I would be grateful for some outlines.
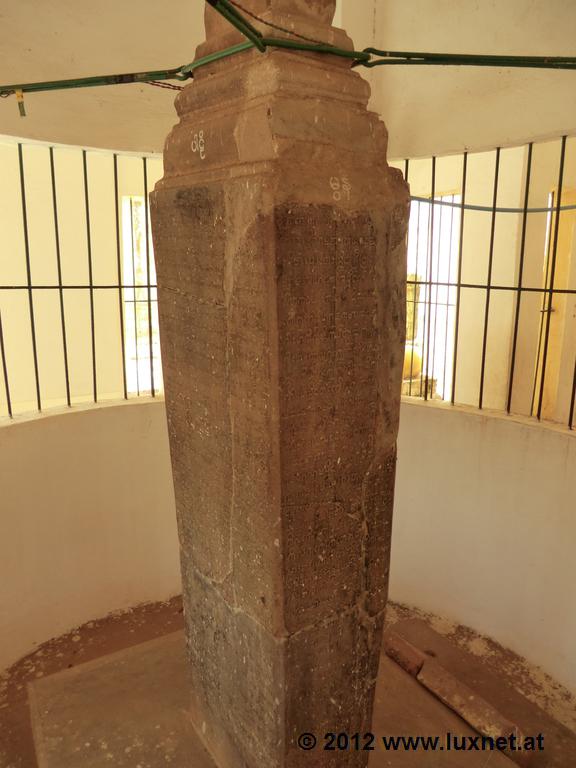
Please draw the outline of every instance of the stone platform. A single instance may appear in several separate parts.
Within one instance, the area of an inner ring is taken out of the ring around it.
[[[35,744],[39,768],[102,768],[107,765],[116,768],[215,768],[215,764],[203,747],[186,715],[188,695],[184,634],[180,631],[50,676],[29,685],[29,696]]]
[[[188,694],[184,637],[181,631],[34,682],[29,687],[35,740],[39,768],[103,768],[108,765],[120,768],[215,768],[215,764],[204,749],[187,716]],[[405,621],[395,626],[412,642],[422,648],[459,678],[520,724],[524,733],[546,732],[548,749],[531,763],[536,768],[565,768],[576,763],[576,736],[518,693],[479,658],[457,647],[421,621]],[[377,689],[373,731],[378,737],[394,735],[416,736],[475,735],[475,731],[388,657],[382,655]],[[466,752],[385,751],[379,740],[370,756],[370,768],[512,768],[515,763],[500,753]],[[325,753],[328,767],[343,763],[338,752]],[[310,753],[310,765],[315,767],[319,756],[318,749]]]

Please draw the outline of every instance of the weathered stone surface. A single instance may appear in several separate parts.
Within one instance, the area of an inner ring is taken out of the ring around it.
[[[280,28],[296,31],[314,39],[340,46],[352,48],[351,42],[344,31],[330,26],[336,7],[336,0],[251,0],[240,4],[265,20],[273,23],[277,26],[272,28],[251,17],[247,19],[266,36],[279,37],[288,37]],[[198,48],[198,57],[208,53],[245,40],[241,33],[234,28],[223,16],[207,4],[205,19],[207,41]]]
[[[165,176],[153,194],[152,217],[158,275],[163,364],[180,535],[195,725],[219,764],[232,768],[329,766],[330,753],[300,751],[294,742],[300,732],[363,731],[370,722],[386,598],[404,331],[405,234],[408,205],[407,187],[386,164],[386,128],[367,108],[368,85],[344,62],[325,57],[272,51],[264,55],[252,52],[204,67],[176,100],[180,120],[165,144]],[[325,25],[334,2],[308,3],[268,0],[270,14],[296,9],[299,30]],[[365,766],[366,754],[348,753],[338,765]]]

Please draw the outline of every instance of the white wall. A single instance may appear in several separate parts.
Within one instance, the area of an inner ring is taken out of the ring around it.
[[[474,628],[536,663],[571,690],[576,692],[576,661],[573,654],[576,630],[576,433],[530,421],[411,401],[402,404],[396,501],[392,544],[391,599],[417,606]]]
[[[402,404],[398,472],[392,554],[391,598],[447,617],[487,634],[540,666],[576,692],[576,664],[573,653],[576,634],[576,506],[574,502],[576,475],[576,433],[523,420],[405,400]],[[146,601],[163,600],[180,591],[177,537],[164,404],[149,401],[103,406],[6,424],[0,427],[0,669],[41,643],[82,623]]]
[[[4,421],[0,427],[0,670],[32,650],[34,646],[93,619],[145,602],[164,600],[181,592],[174,502],[164,404],[144,400],[132,403],[88,408],[12,422]]]

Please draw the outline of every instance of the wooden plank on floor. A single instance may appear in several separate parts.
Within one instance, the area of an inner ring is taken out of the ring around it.
[[[536,768],[570,768],[576,765],[576,734],[558,722],[487,668],[480,658],[464,650],[433,630],[426,622],[416,619],[411,619],[394,624],[393,631],[429,658],[433,659],[454,677],[495,708],[503,718],[517,725],[524,736],[544,736],[544,751],[531,754],[528,759],[524,754],[525,763]]]

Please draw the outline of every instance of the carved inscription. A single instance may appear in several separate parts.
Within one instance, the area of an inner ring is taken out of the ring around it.
[[[343,200],[350,201],[351,199],[352,186],[347,176],[332,176],[330,179],[330,187],[333,193],[333,198],[337,203]]]
[[[353,219],[330,206],[284,207],[275,214],[278,231],[279,311],[281,354],[281,382],[283,394],[290,393],[283,403],[286,415],[320,407],[354,407],[354,401],[364,403],[374,399],[378,328],[376,324],[375,263],[376,237],[370,216],[358,213]]]
[[[163,362],[166,379],[166,395],[177,509],[182,544],[195,568],[205,576],[215,580],[222,580],[230,569],[230,515],[232,454],[227,392],[225,386],[227,362],[225,341],[227,324],[224,306],[224,232],[215,225],[223,209],[223,193],[211,188],[200,187],[192,189],[179,189],[162,192],[160,207],[154,199],[155,233],[163,242],[156,256],[159,283],[160,319],[163,335]]]
[[[276,210],[280,382],[281,452],[282,458],[285,553],[288,584],[293,585],[295,599],[287,607],[287,625],[294,628],[308,615],[345,609],[357,601],[364,564],[359,551],[366,531],[366,498],[365,479],[374,462],[376,421],[378,416],[378,348],[382,338],[377,323],[376,264],[378,242],[375,228],[369,213],[350,215],[334,206],[301,206],[285,206]],[[333,589],[335,563],[348,563],[343,588],[337,592]],[[301,530],[305,529],[307,546],[303,548]],[[382,511],[382,505],[375,498],[373,508]]]
[[[191,144],[191,148],[193,153],[198,153],[202,161],[206,159],[206,145],[204,135],[204,131],[200,130],[199,132],[194,134],[193,139]]]

